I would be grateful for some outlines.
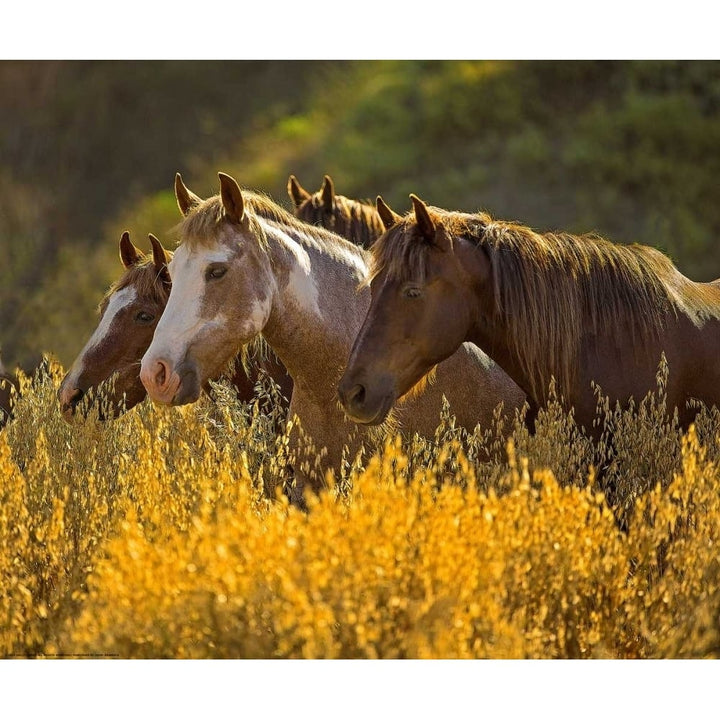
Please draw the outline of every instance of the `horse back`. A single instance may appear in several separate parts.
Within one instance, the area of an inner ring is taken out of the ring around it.
[[[708,405],[720,405],[720,320],[713,318],[706,319],[702,324],[697,324],[683,313],[668,318],[661,331],[643,340],[639,339],[630,326],[617,335],[587,338],[580,356],[578,381],[566,400],[568,404],[574,406],[578,422],[589,429],[596,414],[597,396],[592,389],[593,382],[602,395],[609,398],[612,407],[618,402],[625,407],[631,397],[637,404],[650,392],[657,392],[663,361],[667,368],[665,391],[668,410],[677,408],[681,425],[687,427],[697,412],[687,406],[690,400],[699,400]]]

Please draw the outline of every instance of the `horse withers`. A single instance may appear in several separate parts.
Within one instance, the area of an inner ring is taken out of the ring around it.
[[[538,233],[518,224],[495,220],[486,213],[469,214],[430,207],[412,195],[413,211],[397,221],[373,246],[370,281],[372,299],[339,387],[339,396],[348,415],[359,423],[380,423],[389,406],[436,364],[452,354],[464,342],[472,342],[485,351],[526,392],[530,405],[529,421],[546,402],[553,377],[559,399],[574,410],[578,423],[594,434],[597,399],[593,382],[613,404],[640,400],[657,387],[656,375],[663,353],[668,365],[667,403],[670,410],[677,408],[681,425],[686,428],[697,413],[691,400],[720,404],[720,287],[715,283],[696,283],[683,276],[665,255],[650,247],[617,245],[595,236],[576,236],[565,233]]]

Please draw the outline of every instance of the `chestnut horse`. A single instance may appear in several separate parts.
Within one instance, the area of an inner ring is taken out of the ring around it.
[[[325,174],[321,189],[312,195],[301,187],[295,176],[291,175],[288,182],[288,193],[294,204],[294,213],[296,217],[312,225],[319,225],[338,234],[360,247],[369,248],[385,230],[382,220],[374,205],[370,203],[351,199],[335,193],[334,184],[330,176]]]
[[[696,283],[683,276],[665,255],[650,247],[616,245],[598,237],[534,232],[523,225],[494,220],[486,213],[470,214],[430,207],[412,195],[413,211],[396,222],[373,246],[370,284],[373,298],[339,386],[339,396],[349,416],[361,424],[381,421],[387,408],[436,364],[452,354],[464,342],[471,341],[487,352],[528,395],[532,414],[547,402],[551,378],[555,378],[558,397],[575,410],[576,421],[591,433],[597,400],[591,384],[596,383],[613,404],[641,400],[649,391],[657,389],[656,375],[663,352],[669,368],[666,400],[670,410],[677,407],[680,424],[686,428],[697,412],[687,405],[694,398],[709,405],[720,404],[720,288],[716,283]]]
[[[63,418],[70,422],[81,399],[112,376],[114,381],[104,386],[104,407],[98,408],[101,420],[108,409],[114,417],[145,399],[146,392],[139,376],[141,358],[149,346],[156,326],[163,312],[170,293],[170,278],[166,266],[172,256],[153,235],[149,236],[153,253],[146,256],[132,243],[128,232],[124,232],[120,240],[120,258],[125,270],[122,276],[108,291],[99,308],[100,323],[64,378],[58,391],[58,398]],[[288,398],[292,391],[292,382],[284,367],[270,354],[266,359],[247,362],[247,373],[239,358],[227,373],[241,401],[250,401],[254,396],[254,386],[260,372],[267,372],[280,387],[282,397]],[[91,406],[96,397],[88,399]]]
[[[237,347],[260,334],[286,366],[295,383],[288,416],[295,417],[320,453],[318,475],[308,473],[301,462],[294,463],[296,485],[290,497],[301,503],[303,486],[309,481],[316,490],[321,487],[325,470],[341,468],[344,445],[354,453],[368,433],[348,422],[337,402],[336,388],[353,341],[369,306],[370,294],[367,288],[357,291],[358,283],[367,279],[369,255],[359,247],[322,228],[305,224],[264,196],[241,190],[234,179],[220,172],[220,195],[188,205],[186,216],[179,226],[180,243],[168,268],[173,282],[169,301],[142,362],[141,379],[155,402],[177,405],[196,401],[202,383],[231,358]],[[439,422],[444,394],[459,425],[473,429],[477,422],[491,424],[494,410],[501,401],[510,412],[521,405],[525,396],[494,363],[472,345],[464,345],[437,369],[436,380],[397,408],[397,420],[403,431],[432,437]],[[304,449],[303,440],[295,428],[289,438],[296,455]],[[471,387],[483,386],[483,395],[472,397]]]

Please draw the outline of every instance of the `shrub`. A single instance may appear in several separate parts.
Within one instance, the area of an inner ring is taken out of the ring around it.
[[[2,584],[0,638],[2,655],[109,655],[125,657],[312,657],[375,658],[711,657],[718,656],[720,603],[717,551],[720,505],[716,472],[718,413],[701,410],[696,428],[683,437],[672,421],[659,426],[652,419],[662,400],[647,398],[645,414],[612,412],[616,452],[611,472],[596,472],[595,459],[609,456],[607,447],[590,442],[555,402],[550,404],[530,437],[518,417],[513,426],[461,432],[446,411],[433,439],[389,437],[348,464],[339,477],[327,475],[328,490],[309,498],[307,513],[289,505],[281,489],[288,479],[287,435],[276,433],[276,418],[262,414],[270,389],[258,387],[258,401],[243,406],[222,383],[193,407],[163,410],[144,403],[111,424],[92,419],[68,427],[59,418],[54,397],[62,370],[52,362],[32,380],[25,378],[17,415],[0,436],[0,580]]]

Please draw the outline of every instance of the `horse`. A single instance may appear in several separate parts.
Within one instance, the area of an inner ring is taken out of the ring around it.
[[[345,446],[354,453],[364,441],[373,442],[367,431],[347,421],[337,401],[336,386],[371,299],[368,288],[356,289],[367,278],[369,253],[326,229],[304,223],[263,195],[241,189],[233,178],[220,172],[220,194],[187,206],[187,213],[178,227],[180,242],[169,265],[172,287],[168,304],[141,364],[141,378],[150,397],[157,403],[179,405],[196,401],[201,383],[231,357],[239,345],[261,335],[287,368],[295,384],[288,414],[293,426],[289,441],[294,454],[303,450],[303,440],[294,419],[319,451],[319,473],[308,472],[297,460],[293,466],[296,481],[290,499],[301,505],[304,487],[320,490],[327,469],[340,470]],[[474,429],[477,422],[490,424],[499,402],[509,413],[522,405],[525,396],[495,364],[471,345],[465,345],[438,367],[434,382],[427,384],[423,392],[411,393],[396,409],[396,421],[403,432],[432,438],[439,423],[444,395],[460,426]],[[484,386],[484,394],[469,401],[471,387]]]
[[[536,232],[521,224],[496,220],[486,213],[465,213],[429,206],[412,194],[413,211],[396,221],[372,248],[370,281],[372,299],[337,392],[348,415],[358,423],[380,423],[387,408],[431,368],[469,340],[482,349],[528,394],[530,426],[540,407],[547,403],[553,377],[558,400],[574,410],[576,421],[596,438],[602,430],[594,427],[598,391],[623,408],[657,388],[657,370],[664,354],[669,373],[665,406],[671,413],[677,408],[679,424],[686,429],[697,413],[697,399],[708,405],[720,403],[720,288],[717,283],[696,283],[682,275],[665,255],[649,246],[615,244],[596,235]]]
[[[340,235],[355,244],[366,249],[372,246],[374,242],[385,230],[382,220],[374,205],[367,202],[351,199],[335,193],[334,184],[330,176],[325,174],[321,188],[313,195],[302,188],[294,175],[290,175],[287,188],[289,196],[293,202],[295,216],[311,225],[319,225]]]
[[[12,412],[19,390],[19,386],[16,377],[6,369],[0,356],[0,429],[2,429],[12,416]]]
[[[151,342],[154,330],[165,308],[170,292],[170,278],[166,267],[172,256],[154,235],[149,235],[153,253],[146,255],[132,243],[129,233],[125,231],[120,238],[119,253],[124,270],[123,274],[109,289],[99,307],[100,322],[64,378],[57,393],[62,415],[66,421],[71,422],[81,399],[112,376],[113,382],[105,384],[102,407],[98,407],[99,418],[104,420],[107,412],[116,417],[145,399],[147,393],[140,379],[140,361]],[[292,382],[285,369],[271,353],[267,358],[254,359],[243,364],[238,357],[227,372],[240,401],[250,401],[254,396],[254,386],[261,372],[267,373],[279,386],[285,405],[292,391]],[[88,411],[98,396],[94,396],[87,401]],[[218,380],[222,370],[212,377]]]

